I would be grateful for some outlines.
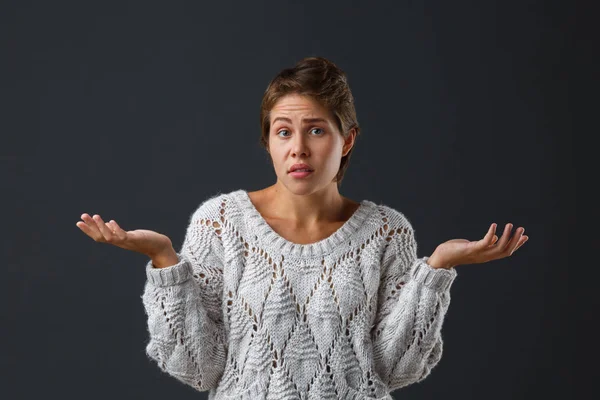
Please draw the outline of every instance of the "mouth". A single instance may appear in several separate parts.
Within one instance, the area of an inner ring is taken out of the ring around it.
[[[290,172],[289,173],[292,177],[299,178],[303,178],[312,174],[313,170],[302,169],[298,169]]]

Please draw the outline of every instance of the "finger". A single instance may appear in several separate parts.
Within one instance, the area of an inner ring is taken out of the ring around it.
[[[508,254],[508,255],[512,255],[521,240],[522,236],[524,232],[524,228],[520,227],[516,229],[515,233],[512,238],[508,245],[506,250]]]
[[[84,213],[81,217],[82,219],[85,223],[89,231],[91,231],[91,235],[90,235],[94,240],[98,241],[103,239],[103,236],[99,230],[99,229],[96,223],[88,214]]]
[[[113,236],[112,230],[108,227],[106,225],[100,216],[100,215],[95,214],[93,218],[106,241],[111,241]]]
[[[506,256],[505,250],[507,249],[507,244],[509,241],[510,235],[512,228],[512,223],[506,224],[502,235],[500,239],[493,245],[488,246],[485,250],[487,250],[481,254],[487,261],[490,261],[502,258]]]
[[[529,236],[523,235],[517,246],[513,251],[513,253],[519,249],[526,241],[527,243],[528,237]]]
[[[496,234],[495,236],[496,224],[492,223],[483,239],[480,242],[480,248],[486,248],[493,244],[497,238]]]
[[[113,228],[117,233],[124,232],[124,230],[120,227],[116,221],[112,220],[110,222]]]
[[[497,235],[493,235],[492,245],[496,243],[498,240],[499,239]]]
[[[112,225],[112,220],[105,224],[108,230],[109,230],[113,237],[116,235],[116,230],[113,224]]]
[[[81,230],[87,235],[93,239],[96,240],[96,233],[90,229],[90,228],[85,222],[79,221],[76,224],[77,227]]]
[[[513,225],[511,223],[507,223],[505,226],[503,234],[497,244],[497,249],[501,252],[503,252],[506,248],[510,238]]]
[[[112,220],[107,223],[107,225],[111,230],[113,234],[113,238],[122,239],[126,236],[126,232],[120,228],[116,221]]]

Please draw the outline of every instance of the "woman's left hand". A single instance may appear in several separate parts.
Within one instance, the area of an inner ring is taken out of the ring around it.
[[[509,223],[505,226],[504,233],[499,241],[495,233],[497,225],[493,222],[484,238],[478,241],[471,241],[464,239],[453,239],[439,245],[426,262],[434,268],[444,268],[448,269],[463,264],[475,264],[482,263],[503,258],[510,256],[528,240],[528,236],[523,235],[524,227],[518,227],[511,240],[510,238],[513,225]]]

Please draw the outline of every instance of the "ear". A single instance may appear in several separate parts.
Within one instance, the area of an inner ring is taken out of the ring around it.
[[[343,139],[345,140],[342,151],[342,156],[346,156],[348,153],[352,148],[353,147],[356,136],[356,128],[352,128],[349,133],[347,138]]]

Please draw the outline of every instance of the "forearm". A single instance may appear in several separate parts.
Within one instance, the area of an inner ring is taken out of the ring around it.
[[[394,305],[390,313],[377,321],[373,334],[375,361],[381,377],[386,380],[392,390],[407,385],[416,381],[423,375],[426,369],[430,370],[434,366],[429,364],[429,355],[433,356],[431,361],[436,361],[438,355],[434,354],[437,343],[441,338],[441,330],[444,318],[449,305],[449,289],[454,274],[431,267],[423,260],[415,260],[411,270],[410,275],[402,278],[406,283],[393,298],[388,299]]]
[[[226,349],[223,324],[213,321],[201,301],[201,289],[190,275],[180,272],[163,271],[150,268],[150,274],[156,278],[146,284],[143,296],[143,302],[148,318],[148,330],[150,339],[146,346],[146,354],[157,363],[161,370],[200,391],[216,388],[224,370],[226,362]],[[188,268],[187,264],[181,264],[173,268],[180,269]],[[160,278],[156,275],[166,275]]]

